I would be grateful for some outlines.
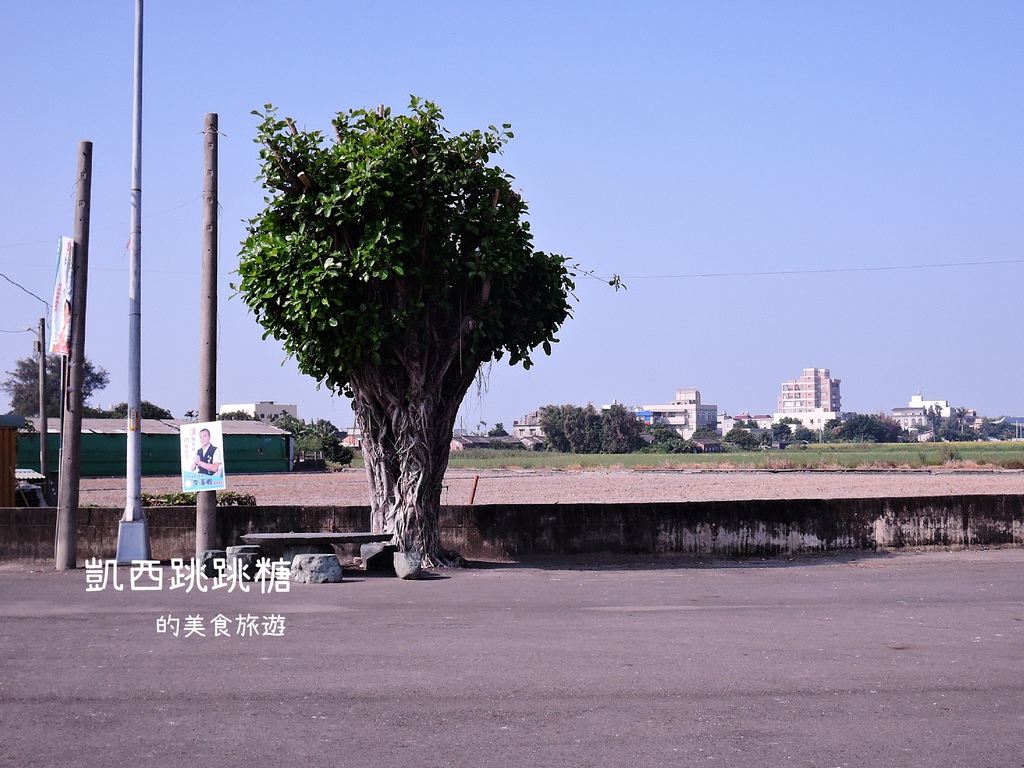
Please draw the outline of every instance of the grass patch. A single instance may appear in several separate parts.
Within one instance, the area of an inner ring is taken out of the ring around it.
[[[586,470],[697,469],[701,468],[786,470],[792,469],[916,469],[935,467],[971,469],[1024,469],[1024,442],[968,442],[961,443],[877,444],[831,444],[792,446],[784,450],[752,451],[733,451],[716,454],[569,454],[553,452],[507,451],[484,449],[451,452],[449,467],[463,469],[543,469]]]

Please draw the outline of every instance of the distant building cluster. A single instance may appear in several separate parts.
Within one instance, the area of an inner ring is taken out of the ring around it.
[[[738,426],[767,431],[781,421],[799,425],[814,432],[820,432],[828,422],[843,419],[841,403],[841,380],[832,377],[829,368],[805,368],[799,377],[782,383],[775,414],[751,414],[744,412],[733,416],[713,405],[703,402],[700,390],[695,387],[681,387],[676,390],[675,398],[669,403],[637,406],[631,409],[640,420],[649,425],[659,424],[669,428],[685,439],[692,439],[699,430],[711,429],[722,437]],[[920,392],[912,396],[907,407],[892,408],[891,418],[920,441],[933,439],[936,423],[958,413],[966,428],[978,429],[982,423],[974,409],[954,409],[947,400],[924,400]],[[517,439],[543,440],[544,434],[540,424],[540,409],[513,423],[512,435]],[[996,422],[1016,425],[1020,437],[1024,436],[1024,419],[1006,417]]]
[[[659,424],[671,429],[684,439],[692,439],[699,430],[712,430],[724,436],[738,423],[748,424],[753,420],[759,429],[770,429],[772,424],[787,416],[796,420],[811,429],[822,429],[827,421],[841,417],[840,379],[831,378],[829,369],[805,368],[800,378],[784,382],[778,400],[778,411],[774,414],[741,414],[734,416],[719,411],[717,405],[703,402],[700,390],[695,387],[678,387],[671,403],[638,406],[632,409],[638,419],[649,425]],[[539,422],[540,411],[534,411],[513,423],[513,435],[519,438],[544,438]]]
[[[824,429],[828,422],[845,418],[841,406],[841,380],[832,377],[829,368],[804,368],[799,378],[782,382],[775,413],[753,414],[743,412],[733,415],[719,410],[717,405],[704,402],[700,390],[695,387],[678,387],[671,402],[630,407],[637,418],[648,425],[662,425],[687,440],[697,440],[711,431],[723,437],[738,425],[756,432],[770,431],[779,422],[799,425],[816,433]],[[925,400],[920,392],[911,397],[907,406],[891,408],[891,418],[905,431],[922,441],[933,440],[938,423],[957,415],[964,429],[980,429],[982,422],[975,409],[953,408],[948,400]],[[542,409],[538,409],[513,422],[510,434],[498,437],[466,434],[457,429],[450,448],[456,450],[485,446],[496,447],[502,444],[533,449],[544,446],[545,437],[541,422]],[[242,412],[259,421],[270,423],[283,414],[297,417],[296,405],[259,400],[255,403],[227,404],[220,406],[220,414]],[[1024,438],[1024,418],[1004,417],[992,423],[1016,429],[1016,438]],[[357,427],[350,427],[342,443],[355,447],[361,447],[361,436]]]

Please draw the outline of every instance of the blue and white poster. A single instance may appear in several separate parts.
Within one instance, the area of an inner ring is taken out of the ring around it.
[[[184,423],[180,428],[183,490],[187,492],[224,490],[226,486],[221,422]]]

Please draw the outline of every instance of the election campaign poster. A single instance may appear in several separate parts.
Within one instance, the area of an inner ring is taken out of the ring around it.
[[[187,492],[221,490],[226,488],[223,446],[222,426],[219,421],[181,424],[180,435],[183,489]]]

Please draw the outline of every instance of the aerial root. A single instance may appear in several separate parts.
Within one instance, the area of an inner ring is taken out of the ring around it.
[[[463,568],[467,567],[467,561],[457,551],[441,549],[435,556],[424,555],[422,562],[423,568]]]

